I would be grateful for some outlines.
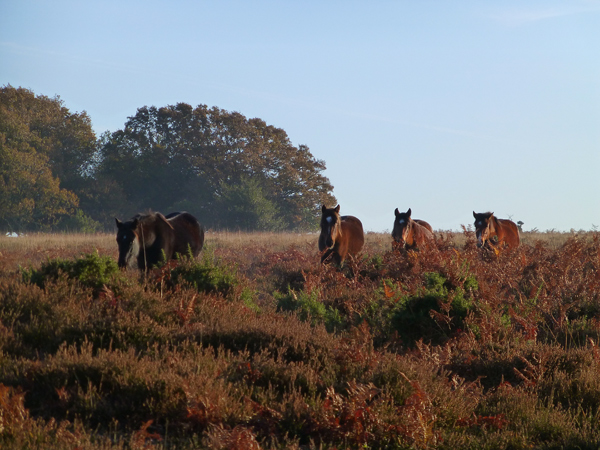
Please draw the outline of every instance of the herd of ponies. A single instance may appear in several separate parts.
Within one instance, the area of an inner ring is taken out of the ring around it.
[[[118,265],[122,268],[128,267],[146,270],[158,264],[164,259],[168,260],[176,258],[178,254],[195,257],[201,252],[204,242],[204,228],[194,216],[186,212],[174,212],[165,216],[157,211],[136,215],[125,223],[115,218],[117,227]],[[340,216],[340,204],[333,208],[328,208],[323,204],[318,246],[321,256],[321,263],[332,262],[340,266],[348,256],[353,257],[360,252],[364,244],[364,233],[361,221],[352,215]],[[479,213],[473,212],[478,247],[489,246],[495,249],[504,246],[515,248],[520,242],[518,226],[512,220],[495,218],[493,212]],[[424,220],[412,219],[410,207],[406,212],[401,212],[396,208],[392,235],[394,248],[407,249],[415,249],[434,239],[432,227]],[[492,240],[495,236],[496,242]]]

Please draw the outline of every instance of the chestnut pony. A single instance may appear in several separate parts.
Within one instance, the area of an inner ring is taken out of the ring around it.
[[[118,267],[136,267],[145,270],[154,266],[165,260],[174,259],[177,254],[184,256],[191,255],[195,258],[202,249],[204,241],[204,230],[195,217],[187,212],[178,212],[172,213],[165,217],[160,213],[138,214],[131,219],[125,222],[115,219],[117,227],[117,242],[119,250]]]
[[[411,209],[404,213],[400,213],[397,207],[395,213],[394,228],[393,226],[392,236],[394,240],[393,246],[402,248],[413,249],[423,245],[428,241],[434,238],[432,227],[425,221],[417,219],[413,220],[411,217]]]
[[[363,227],[361,221],[353,216],[339,216],[340,204],[333,208],[327,208],[323,204],[322,209],[321,230],[318,243],[319,250],[322,254],[320,263],[324,263],[330,256],[337,265],[341,265],[344,261],[347,255],[354,256],[361,250],[364,244],[364,236]]]
[[[487,244],[494,248],[499,248],[503,245],[513,248],[519,247],[520,242],[519,231],[517,225],[509,219],[499,219],[494,216],[493,212],[479,213],[472,212],[475,219],[474,223],[478,242],[477,246],[481,247]],[[499,242],[495,245],[491,240],[495,235]]]

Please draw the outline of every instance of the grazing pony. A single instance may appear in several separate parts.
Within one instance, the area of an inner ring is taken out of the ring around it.
[[[413,249],[423,245],[434,238],[432,227],[425,221],[411,218],[411,209],[404,213],[400,213],[397,207],[395,213],[394,228],[393,226],[392,236],[394,240],[393,246],[396,247],[409,249]]]
[[[160,213],[150,213],[144,214],[138,214],[131,219],[125,222],[115,219],[117,227],[117,242],[119,250],[118,267],[136,267],[142,270],[146,270],[165,260],[174,259],[177,254],[184,256],[191,254],[195,258],[202,249],[204,241],[204,230],[195,217],[187,212],[180,212],[172,213],[165,217]]]
[[[472,212],[475,219],[474,223],[478,242],[477,246],[482,247],[488,243],[493,249],[499,249],[503,244],[511,248],[515,248],[519,246],[520,242],[519,231],[517,225],[509,219],[499,219],[494,216],[493,212],[481,213]],[[496,236],[498,240],[498,244],[494,244],[491,239]]]
[[[353,216],[339,216],[340,204],[333,208],[327,208],[323,204],[322,209],[321,230],[318,243],[319,250],[322,254],[321,259],[322,264],[331,256],[333,260],[337,265],[341,265],[344,261],[347,255],[354,256],[361,250],[364,244],[364,236],[363,227],[361,221]]]

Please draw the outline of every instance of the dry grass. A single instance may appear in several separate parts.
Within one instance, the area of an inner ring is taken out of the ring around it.
[[[13,270],[20,266],[35,266],[54,258],[72,258],[84,253],[96,252],[116,259],[118,255],[114,234],[108,233],[85,234],[67,233],[32,233],[18,237],[8,237],[0,234],[0,266]],[[234,232],[207,230],[205,244],[208,249],[212,249],[218,254],[227,254],[243,248],[254,249],[259,252],[284,252],[290,249],[296,249],[305,254],[313,252],[317,256],[318,233]],[[524,245],[534,246],[537,242],[556,250],[570,238],[576,236],[583,239],[591,239],[593,232],[571,232],[565,233],[550,231],[546,232],[521,232],[521,240]],[[366,232],[364,254],[371,255],[390,251],[392,238],[389,233]],[[438,230],[434,233],[438,239],[446,240],[461,249],[473,232],[455,232]]]
[[[115,235],[106,233],[90,234],[43,233],[33,233],[17,237],[9,237],[0,235],[0,255],[2,267],[14,269],[19,266],[36,266],[50,259],[64,257],[73,257],[85,253],[97,252],[103,255],[107,255],[116,259],[118,254],[115,239]]]
[[[31,233],[17,237],[8,237],[0,234],[0,250],[34,251],[41,248],[48,249],[52,248],[61,249],[67,248],[76,250],[94,248],[108,252],[115,249],[115,234],[111,233],[81,234],[73,233]],[[216,248],[254,245],[271,247],[275,251],[283,250],[293,246],[317,245],[318,233],[235,232],[208,230],[206,234],[208,243]],[[569,237],[578,236],[593,236],[594,232],[564,232],[549,231],[545,232],[521,232],[522,243],[532,245],[538,240],[547,243],[553,248],[562,245]],[[385,251],[391,246],[391,235],[387,233],[366,232],[365,237],[365,245],[373,251]],[[462,232],[436,230],[435,235],[454,240],[458,246],[463,246],[466,240]]]
[[[292,247],[307,248],[313,246],[317,249],[318,233],[293,233],[245,232],[208,231],[206,235],[207,243],[217,248],[224,248],[254,246],[267,247],[274,251],[282,251]],[[553,249],[560,247],[570,238],[576,236],[586,239],[590,239],[594,236],[595,232],[575,231],[567,232],[548,231],[544,232],[521,232],[521,242],[526,245],[534,245],[539,241]],[[371,253],[388,251],[391,247],[392,238],[389,233],[366,232],[365,237],[365,250]],[[458,247],[462,248],[466,242],[468,233],[452,231],[436,230],[435,236],[452,242]]]

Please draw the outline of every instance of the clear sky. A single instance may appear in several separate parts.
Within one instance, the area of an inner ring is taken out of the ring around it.
[[[184,102],[194,106],[205,104],[259,118],[286,131],[294,145],[306,144],[316,158],[324,160],[343,214],[356,215],[370,231],[390,231],[395,209],[412,209],[413,218],[427,219],[435,229],[459,230],[461,225],[473,224],[472,212],[494,211],[498,217],[524,222],[523,229],[589,230],[600,224],[600,0],[591,1],[355,1],[351,0],[205,1],[162,1],[0,0],[0,85],[21,86],[50,97],[58,95],[72,112],[88,111],[97,134],[118,129],[142,106],[163,106]]]

